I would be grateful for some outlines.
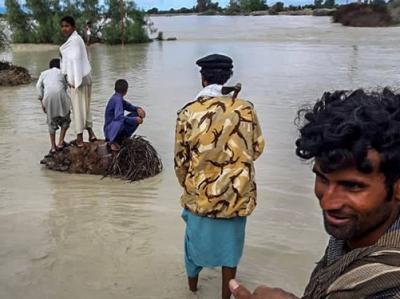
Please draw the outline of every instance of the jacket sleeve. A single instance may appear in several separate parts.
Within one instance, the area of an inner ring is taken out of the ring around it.
[[[265,141],[262,135],[262,131],[260,126],[256,112],[253,109],[253,156],[253,160],[256,160],[262,153],[264,149],[265,145]]]
[[[139,107],[133,105],[129,102],[125,100],[123,100],[123,109],[130,112],[133,112],[137,111],[137,110]]]
[[[188,172],[190,157],[190,148],[185,140],[185,136],[188,132],[187,131],[187,120],[185,116],[184,111],[181,111],[178,115],[176,123],[175,146],[174,165],[176,175],[181,186],[184,187],[186,177]]]

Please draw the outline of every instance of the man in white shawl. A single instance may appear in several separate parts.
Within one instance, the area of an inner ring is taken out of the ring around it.
[[[92,117],[90,109],[91,95],[91,86],[92,82],[90,73],[91,69],[84,42],[80,35],[75,31],[75,20],[69,16],[61,18],[61,29],[63,33],[68,39],[60,48],[60,53],[62,57],[61,64],[61,71],[66,77],[70,89],[73,117],[77,136],[75,144],[79,147],[83,147],[83,131],[86,129],[89,135],[89,141],[93,142],[97,140],[92,128]]]

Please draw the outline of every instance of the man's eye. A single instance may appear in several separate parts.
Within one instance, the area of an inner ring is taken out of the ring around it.
[[[357,182],[342,182],[342,186],[348,189],[357,190],[361,189],[365,187],[365,185]]]

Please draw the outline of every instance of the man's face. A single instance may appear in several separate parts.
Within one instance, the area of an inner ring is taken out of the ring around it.
[[[315,185],[315,193],[319,201],[322,208],[325,228],[328,233],[338,239],[345,240],[353,247],[357,247],[366,246],[374,244],[390,225],[397,216],[399,211],[398,204],[398,200],[395,198],[398,192],[395,187],[392,197],[388,198],[388,193],[385,183],[385,177],[383,173],[379,171],[380,159],[379,154],[373,150],[369,150],[367,158],[370,162],[373,168],[371,173],[362,173],[354,167],[350,167],[342,170],[338,170],[330,173],[324,173],[320,168],[317,160],[312,171],[316,174]]]
[[[70,24],[68,22],[62,21],[61,24],[61,30],[64,36],[67,37],[68,37],[74,32],[75,28],[76,27],[74,27]]]

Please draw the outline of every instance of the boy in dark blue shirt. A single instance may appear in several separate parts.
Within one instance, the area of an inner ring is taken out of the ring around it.
[[[128,84],[126,80],[120,79],[115,82],[115,94],[110,99],[106,107],[105,116],[104,133],[106,140],[110,143],[112,151],[117,151],[120,149],[120,145],[124,138],[129,138],[134,133],[139,125],[142,124],[145,117],[145,111],[140,107],[135,106],[125,100],[124,97],[127,93],[128,89]],[[131,112],[125,116],[124,111]]]

